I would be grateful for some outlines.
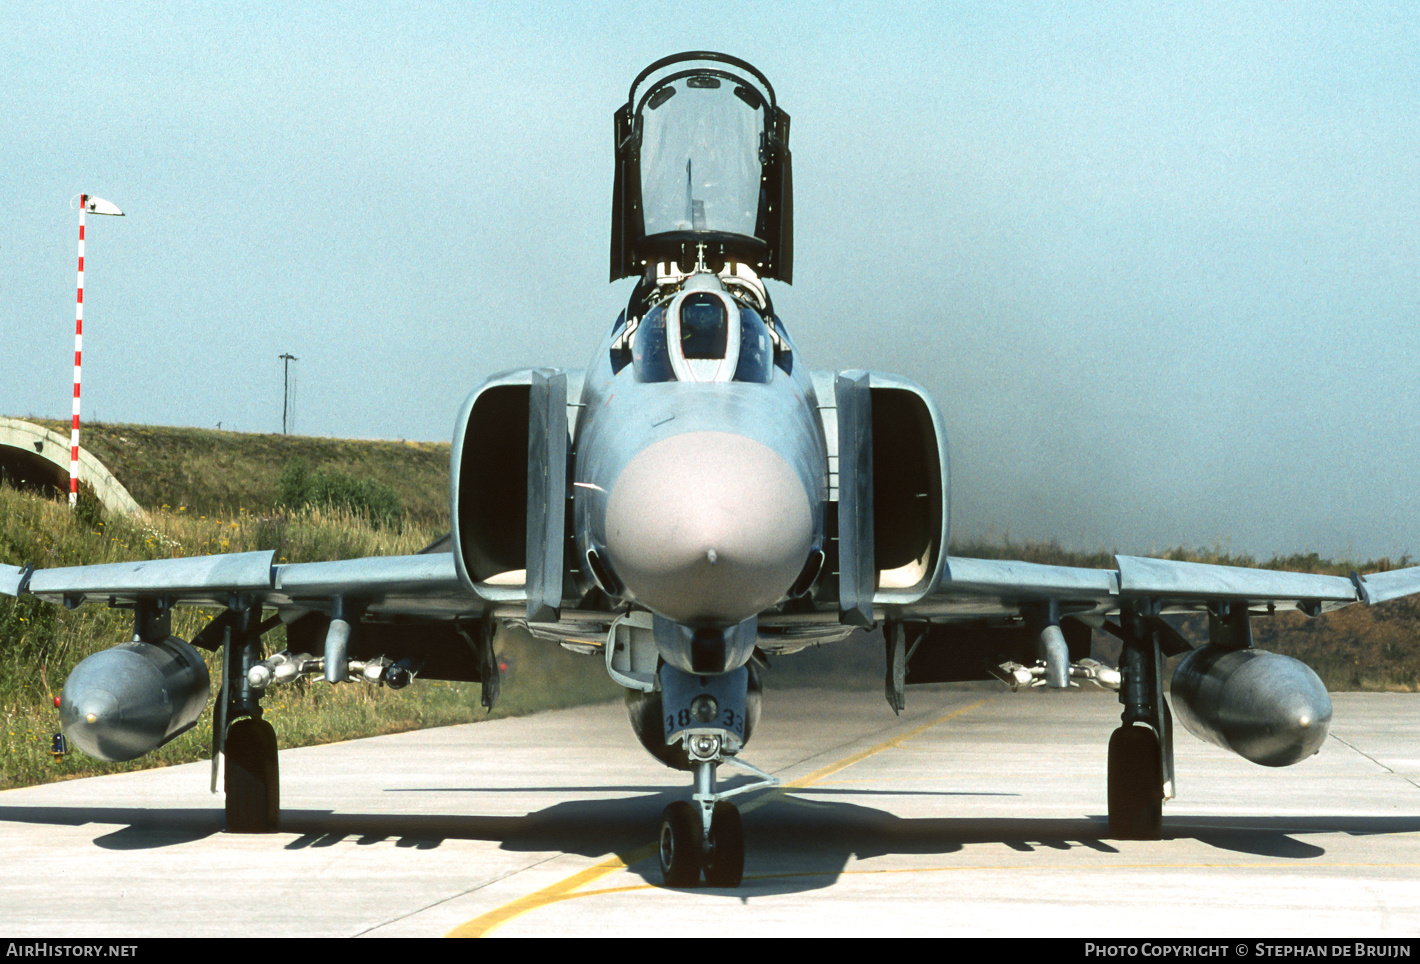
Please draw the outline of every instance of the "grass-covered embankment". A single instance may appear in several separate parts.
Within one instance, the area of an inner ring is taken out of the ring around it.
[[[333,439],[293,435],[240,433],[207,429],[90,422],[83,425],[81,443],[109,469],[140,505],[149,510],[184,507],[193,516],[266,515],[281,507],[281,476],[294,466],[307,466],[313,471],[333,472],[379,485],[396,495],[406,520],[447,533],[449,526],[449,443]],[[69,424],[31,417],[31,421],[68,437]]]
[[[403,525],[375,528],[357,515],[312,509],[267,516],[239,512],[233,517],[202,517],[186,510],[157,509],[145,520],[71,512],[65,504],[0,486],[0,563],[49,567],[271,549],[279,561],[295,562],[417,552],[445,530],[406,519]],[[54,701],[69,671],[84,657],[132,637],[131,613],[91,603],[71,611],[29,597],[0,600],[0,789],[60,779],[202,760],[211,756],[211,711],[194,728],[153,753],[126,764],[104,764],[75,752],[57,762],[49,754],[50,739],[59,727]],[[304,683],[274,691],[263,703],[283,748],[484,719],[479,684],[420,681],[399,692],[359,684]],[[556,646],[509,633],[498,642],[510,667],[494,717],[614,698],[618,693],[598,660],[573,656]],[[215,612],[183,608],[173,614],[173,634],[189,640]],[[268,653],[284,649],[284,628],[275,628],[264,639]],[[215,656],[208,655],[214,694],[221,683]]]

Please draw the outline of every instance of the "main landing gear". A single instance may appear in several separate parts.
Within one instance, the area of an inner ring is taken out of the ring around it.
[[[1114,839],[1159,840],[1162,835],[1162,803],[1174,795],[1174,779],[1171,714],[1161,690],[1163,655],[1153,613],[1141,613],[1127,609],[1121,612],[1121,636],[1124,644],[1120,660],[1121,680],[1120,701],[1123,705],[1122,724],[1111,736],[1108,753],[1108,814],[1110,834]]]
[[[1148,726],[1128,725],[1117,728],[1110,738],[1108,762],[1108,811],[1111,836],[1116,839],[1160,840],[1163,796],[1160,780],[1161,756],[1159,738]]]
[[[227,831],[231,833],[271,833],[277,829],[279,818],[279,774],[276,737],[273,727],[267,721],[253,717],[245,717],[234,722],[227,731],[224,748],[226,758],[224,776],[225,804]]]
[[[666,887],[695,887],[703,879],[711,887],[737,887],[743,879],[745,852],[743,824],[740,813],[729,797],[780,784],[780,780],[734,756],[743,745],[747,674],[745,669],[719,676],[694,676],[664,665],[659,672],[667,744],[683,742],[694,778],[693,799],[673,802],[663,811],[659,839],[660,864]],[[758,776],[760,780],[725,791],[716,791],[716,774],[720,764],[732,765]]]
[[[278,828],[280,808],[278,748],[274,728],[262,718],[260,703],[262,691],[252,686],[247,674],[261,657],[260,637],[269,626],[262,623],[260,605],[233,606],[223,617],[224,649],[223,683],[213,723],[213,760],[212,789],[215,793],[218,756],[225,756],[224,777],[226,829],[231,833],[274,833]]]

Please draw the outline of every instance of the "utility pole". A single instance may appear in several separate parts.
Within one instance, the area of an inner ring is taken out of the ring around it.
[[[284,353],[277,357],[283,361],[283,435],[288,434],[287,429],[287,416],[289,404],[289,362],[295,360],[299,359],[289,353]]]

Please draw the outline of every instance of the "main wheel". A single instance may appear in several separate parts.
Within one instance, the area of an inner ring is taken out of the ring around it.
[[[1110,739],[1108,761],[1108,811],[1111,836],[1117,839],[1160,840],[1163,797],[1160,742],[1153,730],[1144,726],[1125,725],[1115,730]]]
[[[266,721],[248,717],[235,721],[228,730],[224,742],[224,779],[227,831],[233,833],[270,833],[277,829],[279,818],[279,775],[276,738],[273,727]]]
[[[716,887],[738,887],[742,881],[744,864],[744,835],[741,815],[735,805],[726,801],[716,802],[713,810],[708,850],[705,867],[705,878],[708,885]]]
[[[693,887],[699,883],[703,861],[702,834],[702,821],[697,807],[688,801],[681,800],[672,803],[663,812],[659,846],[661,867],[665,885],[669,887]]]

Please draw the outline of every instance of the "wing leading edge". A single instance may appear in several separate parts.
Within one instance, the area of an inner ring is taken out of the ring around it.
[[[0,593],[16,596],[26,593],[74,608],[88,599],[130,604],[141,600],[163,600],[169,607],[178,605],[226,607],[235,596],[275,609],[328,610],[336,598],[360,604],[369,613],[438,618],[482,615],[491,604],[461,584],[450,553],[438,553],[310,563],[274,564],[272,551],[254,552],[35,570],[0,566]]]
[[[1021,607],[1054,602],[1067,614],[1111,614],[1131,600],[1150,600],[1164,612],[1201,612],[1217,602],[1242,603],[1255,613],[1295,609],[1315,616],[1359,601],[1372,605],[1420,592],[1420,566],[1346,577],[1117,555],[1115,569],[1072,567],[1018,561],[951,557],[943,564],[941,578],[919,601],[890,608],[896,618],[971,619],[1018,613]],[[0,566],[0,595],[30,595],[74,607],[88,599],[129,604],[140,599],[163,599],[170,605],[226,607],[235,594],[272,609],[326,610],[336,597],[359,602],[370,612],[432,618],[472,617],[487,614],[496,602],[480,596],[460,582],[451,553],[437,553],[309,563],[274,564],[272,551],[43,569]]]
[[[1016,614],[1022,607],[1056,602],[1063,613],[1104,615],[1118,611],[1133,600],[1148,600],[1159,612],[1197,612],[1223,603],[1244,605],[1254,613],[1296,609],[1313,616],[1360,601],[1373,604],[1420,592],[1420,567],[1347,577],[1260,569],[1117,555],[1115,569],[1094,569],[1012,561],[951,557],[943,567],[941,578],[920,601],[899,607],[900,616],[945,620],[969,619]]]

